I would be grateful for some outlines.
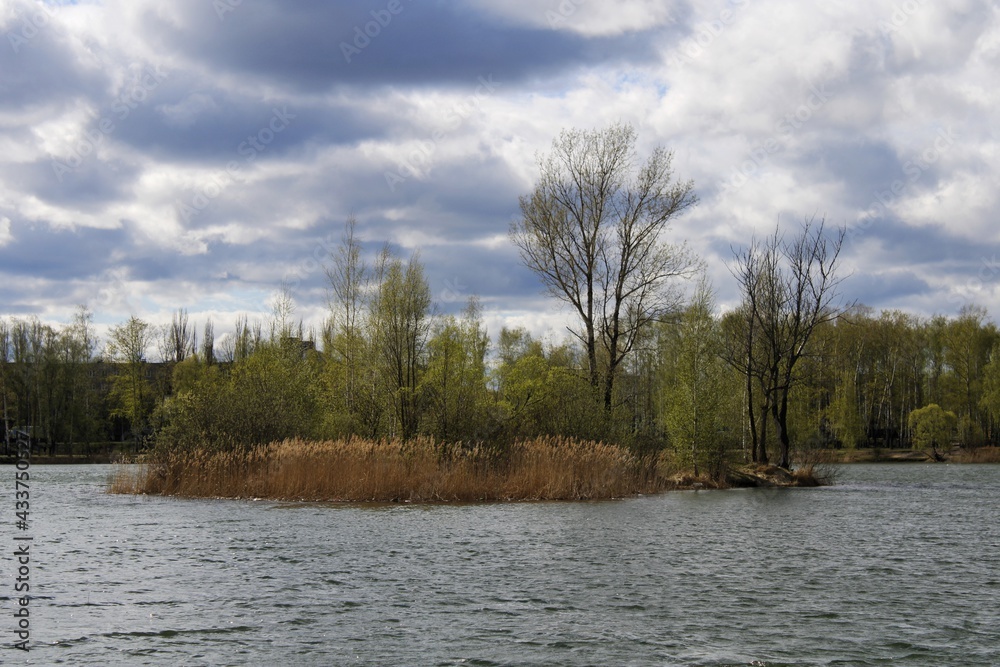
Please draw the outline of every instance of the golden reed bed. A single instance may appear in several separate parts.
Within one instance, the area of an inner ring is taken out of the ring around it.
[[[504,451],[478,446],[447,445],[430,439],[373,441],[360,438],[320,442],[287,440],[241,452],[214,453],[203,451],[172,454],[161,461],[117,468],[108,487],[111,493],[140,493],[197,497],[262,498],[288,500],[376,502],[405,501],[418,502],[451,501],[568,500],[613,498],[662,491],[666,482],[657,474],[655,461],[640,458],[618,446],[558,437],[548,437],[516,442]]]

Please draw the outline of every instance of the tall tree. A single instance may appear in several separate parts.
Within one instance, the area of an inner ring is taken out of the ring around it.
[[[432,434],[445,440],[479,440],[488,428],[486,358],[489,339],[481,318],[481,308],[477,299],[471,298],[462,318],[448,317],[438,322],[428,344],[428,363],[421,386],[428,408],[427,420]]]
[[[615,375],[643,329],[680,301],[670,279],[691,274],[698,264],[685,246],[665,243],[663,236],[672,220],[697,203],[692,183],[675,181],[672,168],[672,153],[658,146],[637,170],[636,133],[630,125],[618,124],[602,130],[568,130],[561,133],[548,156],[539,160],[540,176],[532,192],[520,198],[521,218],[511,226],[510,235],[527,267],[539,276],[549,293],[573,306],[580,325],[569,329],[586,349],[589,382],[597,393],[603,378],[603,400],[606,410],[612,409]]]
[[[430,290],[417,255],[413,255],[405,265],[400,259],[391,257],[386,250],[377,270],[378,286],[371,306],[369,334],[379,352],[392,394],[399,433],[405,440],[416,435],[419,424],[419,411],[418,390],[425,348],[430,328]]]
[[[189,325],[189,317],[186,309],[180,309],[173,314],[171,323],[167,327],[167,342],[168,358],[163,360],[177,363],[182,362],[192,351],[193,332]]]
[[[679,324],[669,327],[665,353],[670,356],[668,365],[671,381],[667,384],[664,399],[665,422],[674,448],[683,460],[693,466],[695,476],[707,472],[718,477],[724,460],[726,443],[722,437],[725,423],[724,407],[727,397],[726,369],[721,358],[721,341],[719,327],[713,316],[714,298],[708,283],[703,280],[699,285],[691,302],[682,314]]]
[[[147,351],[153,339],[152,327],[149,323],[133,315],[125,323],[111,327],[107,344],[107,352],[110,360],[119,367],[112,384],[112,397],[116,405],[113,413],[127,419],[135,437],[140,438],[146,419],[152,408],[150,396],[150,388],[146,377]]]
[[[960,435],[963,442],[973,446],[981,444],[988,430],[986,415],[981,408],[984,369],[989,362],[991,351],[1000,336],[995,325],[989,321],[986,309],[974,306],[965,306],[957,318],[948,322],[944,334],[945,351],[944,358],[950,372],[956,411],[959,418]]]
[[[336,252],[331,253],[331,264],[324,268],[330,285],[329,305],[331,316],[331,329],[326,348],[331,358],[332,389],[336,399],[351,420],[372,421],[364,416],[373,414],[372,384],[364,381],[366,360],[370,358],[367,341],[364,336],[363,323],[370,272],[363,258],[360,242],[356,235],[356,218],[352,215],[347,220],[340,244]]]
[[[789,395],[796,379],[796,365],[808,351],[808,344],[817,327],[836,318],[840,312],[838,287],[842,281],[836,273],[840,251],[846,231],[842,227],[832,239],[824,233],[824,221],[809,219],[804,222],[799,233],[786,242],[778,230],[763,241],[753,240],[748,248],[737,252],[733,272],[739,283],[743,298],[742,306],[746,319],[744,348],[749,356],[747,369],[759,383],[764,405],[775,427],[779,448],[779,466],[786,468],[790,466],[790,438],[788,428]]]
[[[215,361],[215,344],[214,325],[211,319],[205,322],[204,333],[201,348],[201,353],[203,358],[203,362],[208,365],[212,365]]]

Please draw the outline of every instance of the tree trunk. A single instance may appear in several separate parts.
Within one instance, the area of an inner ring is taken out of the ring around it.
[[[768,401],[765,401],[761,406],[761,415],[760,419],[761,427],[760,437],[758,445],[759,447],[759,453],[755,461],[766,466],[769,462],[767,447],[767,433]]]
[[[752,375],[748,372],[746,376],[747,406],[747,410],[749,421],[749,428],[751,435],[751,459],[753,463],[759,462],[758,455],[758,441],[757,422],[754,401]]]
[[[790,465],[790,443],[787,426],[787,392],[782,392],[781,399],[772,406],[772,410],[775,421],[778,439],[780,444],[779,467],[788,469]]]

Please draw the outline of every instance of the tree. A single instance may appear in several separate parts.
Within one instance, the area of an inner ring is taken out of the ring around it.
[[[215,345],[214,324],[210,318],[205,324],[203,339],[201,347],[201,352],[204,364],[211,365],[215,362]]]
[[[113,414],[127,419],[135,437],[139,437],[145,425],[145,421],[152,408],[150,390],[146,377],[146,354],[153,337],[151,325],[139,318],[133,315],[123,324],[111,327],[107,344],[107,352],[110,360],[118,365],[119,369],[113,380],[111,395],[116,406],[113,410]]]
[[[913,434],[914,445],[921,448],[930,448],[935,459],[942,460],[944,455],[938,450],[949,442],[957,424],[957,417],[953,412],[944,410],[937,404],[930,404],[922,408],[912,411],[907,419]]]
[[[671,380],[667,385],[664,397],[665,422],[674,448],[683,460],[691,465],[696,476],[703,472],[706,464],[712,468],[711,473],[715,476],[720,475],[725,456],[725,440],[722,434],[725,428],[724,409],[728,390],[721,353],[721,339],[718,325],[713,316],[714,299],[708,283],[702,280],[691,302],[682,315],[678,325],[670,327],[670,334],[666,339],[666,353],[672,357],[668,365]]]
[[[486,360],[489,339],[481,318],[481,309],[477,299],[471,298],[461,320],[451,316],[440,321],[428,343],[428,364],[422,379],[421,390],[427,404],[427,418],[429,429],[434,435],[444,440],[479,440],[488,428]]]
[[[159,343],[162,362],[181,363],[187,356],[193,352],[193,340],[194,334],[192,329],[189,325],[189,318],[186,309],[180,309],[173,313],[171,323],[163,326]]]
[[[338,250],[331,254],[332,263],[325,268],[330,287],[329,303],[330,313],[330,326],[325,347],[331,358],[327,375],[336,408],[345,414],[351,431],[355,422],[377,425],[378,420],[372,383],[364,381],[366,376],[365,369],[371,356],[368,343],[364,336],[363,319],[365,315],[366,293],[370,277],[369,270],[361,255],[361,247],[355,233],[356,219],[353,215],[348,218]]]
[[[561,133],[548,156],[539,160],[540,176],[532,192],[520,198],[521,218],[512,225],[509,233],[527,267],[539,277],[550,294],[572,306],[580,325],[569,329],[586,350],[589,384],[598,393],[603,375],[603,402],[607,411],[612,409],[614,384],[620,365],[633,348],[641,331],[678,304],[678,294],[670,288],[675,277],[691,275],[697,264],[685,246],[667,244],[662,237],[672,220],[697,203],[692,183],[673,180],[672,153],[658,147],[636,171],[636,133],[630,125],[618,124],[599,131],[568,130]]]
[[[420,421],[418,394],[423,357],[430,328],[429,312],[431,303],[430,290],[417,255],[413,255],[405,265],[400,259],[391,257],[385,249],[376,271],[378,286],[370,308],[369,335],[377,351],[392,394],[398,433],[406,440],[416,435]]]
[[[981,408],[987,412],[991,419],[991,423],[1000,422],[1000,342],[994,344],[990,354],[990,358],[983,371],[983,395],[980,401]]]
[[[968,445],[980,445],[988,429],[986,416],[981,409],[984,369],[989,362],[991,351],[999,338],[996,327],[988,318],[986,310],[980,307],[966,306],[961,311],[958,318],[949,321],[944,330],[944,359],[950,372],[951,382],[954,388],[955,408],[959,417],[961,440]]]
[[[753,240],[748,248],[738,251],[732,271],[738,281],[743,298],[737,340],[738,348],[730,351],[729,358],[739,361],[738,369],[746,375],[748,386],[748,412],[755,410],[751,385],[756,381],[760,388],[762,412],[758,440],[762,455],[758,459],[766,462],[766,428],[769,416],[775,427],[780,448],[779,465],[787,469],[790,464],[790,438],[788,428],[789,394],[796,381],[795,369],[798,363],[808,352],[808,343],[819,325],[836,319],[840,311],[838,287],[843,280],[836,275],[839,255],[846,232],[843,227],[832,239],[824,234],[824,220],[807,219],[803,224],[800,233],[786,242],[778,230],[764,241]]]
[[[71,448],[79,437],[90,441],[97,435],[99,427],[95,412],[98,401],[88,371],[97,348],[97,341],[93,330],[92,313],[84,306],[80,306],[74,316],[72,323],[59,332],[57,340],[60,377],[59,386],[61,408],[57,425],[57,438]]]

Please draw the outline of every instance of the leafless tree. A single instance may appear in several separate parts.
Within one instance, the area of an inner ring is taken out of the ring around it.
[[[215,345],[214,324],[210,318],[205,324],[202,344],[201,349],[204,363],[209,364],[215,363]]]
[[[364,301],[364,291],[368,283],[368,268],[361,256],[361,246],[355,234],[356,218],[352,214],[346,222],[340,245],[335,253],[331,253],[332,264],[325,267],[326,274],[331,288],[330,308],[335,317],[340,320],[338,324],[341,332],[349,338],[353,338],[358,335],[360,323],[359,317]]]
[[[192,351],[193,330],[189,326],[189,318],[186,309],[181,309],[173,314],[172,321],[168,329],[168,349],[170,356],[170,361],[179,362],[183,361]]]
[[[766,446],[768,417],[774,425],[780,449],[779,466],[786,468],[790,465],[790,441],[787,423],[789,393],[796,381],[795,367],[808,352],[808,343],[817,327],[838,317],[841,311],[839,287],[843,279],[837,276],[840,252],[847,230],[840,227],[832,237],[825,234],[825,221],[811,218],[804,222],[799,233],[787,242],[778,230],[764,240],[754,239],[748,248],[735,251],[735,262],[731,269],[740,286],[743,300],[736,322],[737,335],[730,337],[729,362],[746,375],[748,407],[754,436],[755,461],[768,462]],[[754,383],[760,391],[755,402]],[[762,411],[756,419],[754,410]]]
[[[548,156],[539,159],[540,177],[532,192],[520,198],[521,218],[511,226],[510,235],[526,265],[539,276],[550,294],[570,304],[579,318],[579,326],[569,328],[586,349],[590,384],[598,392],[602,378],[604,406],[611,409],[616,371],[633,348],[642,329],[678,304],[678,293],[672,289],[672,279],[693,274],[699,263],[684,245],[667,244],[662,237],[670,222],[697,202],[692,183],[673,180],[672,153],[658,146],[641,166],[636,167],[635,130],[628,124],[616,124],[602,130],[569,130],[561,133]]]

